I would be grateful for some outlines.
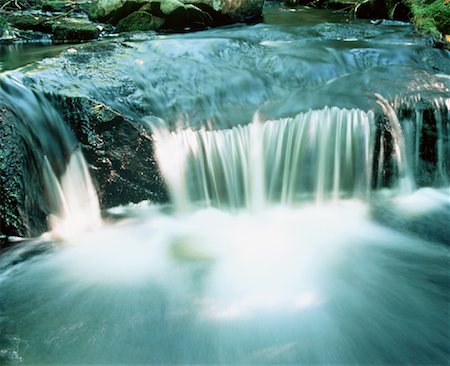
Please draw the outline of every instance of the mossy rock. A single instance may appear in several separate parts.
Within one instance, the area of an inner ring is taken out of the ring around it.
[[[89,23],[82,23],[74,20],[66,19],[52,24],[52,34],[54,42],[79,42],[97,39],[100,32],[96,25]]]
[[[120,21],[117,25],[117,29],[119,32],[142,31],[155,31],[161,28],[165,21],[164,19],[160,18],[149,13],[148,12],[139,10],[129,15],[125,18]]]
[[[51,33],[51,25],[48,18],[40,15],[22,14],[15,14],[7,16],[7,19],[11,26],[18,29],[25,30],[31,30],[46,33]]]
[[[418,29],[425,33],[431,34],[432,36],[436,36],[440,33],[445,34],[450,34],[450,2],[445,3],[444,0],[411,0],[411,7],[414,17],[414,21]]]
[[[2,37],[6,29],[7,29],[8,25],[5,19],[1,16],[0,17],[0,37]]]
[[[49,0],[47,1],[43,1],[41,7],[42,11],[55,12],[63,12],[67,11],[71,4],[72,3],[70,3],[66,1],[53,0]]]

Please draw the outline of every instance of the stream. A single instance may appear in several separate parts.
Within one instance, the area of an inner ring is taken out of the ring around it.
[[[376,25],[327,10],[284,7],[267,3],[262,24],[232,26],[184,34],[163,35],[147,34],[123,40],[118,58],[102,60],[97,70],[80,67],[79,72],[56,73],[42,57],[54,56],[65,48],[33,49],[19,63],[13,49],[0,57],[3,73],[1,96],[23,123],[16,128],[23,129],[43,181],[50,210],[49,231],[37,238],[14,238],[18,242],[0,253],[0,364],[364,364],[446,364],[450,355],[450,254],[450,52],[433,48],[406,23],[386,21]],[[44,98],[35,97],[19,79],[30,69],[15,69],[33,61],[42,61],[44,77],[63,91],[89,95],[143,125],[152,137],[154,154],[171,200],[157,204],[147,199],[102,210],[83,153],[58,110]],[[126,98],[114,85],[126,80]],[[110,85],[104,81],[116,75]]]

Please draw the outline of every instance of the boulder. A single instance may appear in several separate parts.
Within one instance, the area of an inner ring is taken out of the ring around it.
[[[138,22],[144,18],[145,27],[154,29],[157,23],[160,23],[160,29],[165,29],[178,31],[188,29],[200,29],[214,26],[218,26],[240,22],[248,22],[262,18],[261,17],[264,0],[244,0],[240,1],[230,0],[112,0],[98,0],[93,5],[91,13],[91,19],[116,25],[134,13],[139,12],[126,20],[129,22]],[[165,20],[158,22],[154,22],[147,16],[141,13],[147,13],[152,16]],[[125,29],[130,29],[137,28],[140,26],[130,24]],[[124,29],[123,24],[118,29]]]
[[[119,32],[140,31],[154,31],[159,29],[164,25],[165,20],[145,11],[140,10],[132,13],[123,19],[119,21],[117,25],[117,29]]]
[[[75,18],[69,17],[62,17],[55,15],[44,15],[39,13],[35,14],[24,12],[18,12],[7,15],[7,19],[10,25],[15,28],[22,31],[30,31],[48,34],[52,36],[53,41],[61,43],[62,42],[68,42],[75,43],[97,39],[99,37],[100,31],[98,26],[87,19],[87,17],[79,17]]]
[[[72,140],[82,148],[98,193],[102,209],[145,200],[162,203],[168,200],[167,191],[153,153],[153,139],[146,124],[133,116],[126,116],[115,108],[122,104],[133,88],[128,85],[122,69],[116,70],[116,62],[128,48],[119,48],[117,44],[99,42],[70,48],[59,57],[46,60],[36,67],[30,66],[27,72],[13,75],[45,104],[45,110],[55,109],[72,132]],[[44,154],[53,157],[60,166],[54,169],[58,177],[64,172],[64,161],[68,161],[68,152],[53,151],[59,143],[35,143],[31,148],[27,131],[28,122],[19,114],[21,106],[30,102],[17,94],[10,97],[8,103],[2,102],[0,93],[0,241],[7,236],[37,236],[47,229],[46,218],[49,212],[39,164],[39,159],[34,151],[36,146],[49,146],[53,150]],[[83,88],[79,80],[89,78],[95,78],[95,89]],[[36,105],[27,110],[36,115],[25,116],[26,120],[41,118]],[[96,93],[102,87],[105,96],[110,89],[113,98],[101,100]],[[51,141],[63,140],[58,133],[45,129],[51,133]]]
[[[99,38],[100,31],[98,27],[94,24],[76,19],[68,18],[60,21],[56,21],[52,23],[51,30],[53,41],[58,42],[79,42],[93,40]]]

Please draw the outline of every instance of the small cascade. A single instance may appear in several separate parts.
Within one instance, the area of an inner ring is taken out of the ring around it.
[[[71,156],[66,168],[66,170],[62,177],[58,180],[51,166],[47,157],[44,157],[44,180],[50,207],[52,212],[49,216],[49,223],[51,234],[54,239],[70,239],[81,232],[93,230],[99,228],[102,222],[98,197],[89,174],[86,162],[81,151],[77,149]]]
[[[50,102],[44,95],[26,87],[21,81],[10,77],[2,77],[0,81],[0,97],[2,101],[14,116],[14,126],[23,158],[21,170],[23,185],[27,190],[27,201],[30,206],[35,207],[45,213],[49,212],[48,221],[52,236],[59,239],[67,239],[80,232],[99,227],[101,223],[100,208],[96,192],[92,183],[86,163],[73,133]]]
[[[162,172],[167,181],[174,201],[178,209],[185,210],[196,204],[231,209],[243,208],[257,210],[268,204],[280,203],[288,206],[306,200],[320,202],[333,200],[355,198],[367,200],[375,189],[389,188],[395,194],[410,194],[418,187],[426,186],[443,187],[448,186],[449,155],[449,119],[445,101],[435,105],[431,111],[415,108],[414,112],[405,113],[398,101],[391,104],[381,96],[376,95],[380,111],[364,111],[356,109],[325,108],[321,110],[309,110],[294,117],[262,122],[256,117],[251,124],[224,130],[186,129],[169,132],[165,130],[155,131],[156,151]],[[428,176],[430,170],[434,176]]]
[[[404,135],[405,157],[407,161],[410,178],[417,186],[447,187],[450,183],[450,98],[438,97],[426,99],[418,95],[412,98],[399,98],[393,101],[393,108],[396,112]]]
[[[157,157],[178,208],[186,209],[191,202],[200,202],[217,207],[258,209],[270,203],[292,204],[305,198],[320,201],[340,198],[367,197],[370,192],[373,148],[374,113],[353,109],[326,108],[299,114],[292,118],[261,122],[256,117],[252,124],[219,131],[194,130],[188,129],[169,133],[159,131],[155,132]]]

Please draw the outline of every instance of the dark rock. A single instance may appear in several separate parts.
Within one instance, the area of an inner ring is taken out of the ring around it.
[[[368,19],[386,19],[389,17],[388,10],[385,0],[367,0],[355,6],[355,15],[357,18]]]
[[[412,18],[412,14],[410,9],[403,1],[399,1],[401,2],[396,3],[393,8],[391,14],[391,19],[401,21],[408,21]]]
[[[89,21],[86,17],[75,18],[52,16],[54,15],[45,16],[41,14],[17,13],[13,13],[7,17],[8,21],[11,25],[13,27],[23,31],[30,31],[51,34],[54,41],[59,42],[70,42],[75,43],[96,39],[100,36],[100,31],[97,25]],[[26,37],[20,37],[26,39]]]
[[[166,18],[164,25],[165,30],[166,29],[178,31],[183,30],[193,30],[204,29],[213,25],[213,20],[211,16],[197,7],[192,5],[190,6],[180,7],[171,12]]]
[[[0,17],[0,38],[4,36],[3,35],[6,30],[8,26],[8,25],[5,19],[1,16]]]
[[[49,0],[47,1],[43,1],[41,7],[42,10],[48,12],[64,12],[68,11],[71,7],[71,2],[65,1],[53,0]]]
[[[89,15],[91,19],[100,22],[109,23],[113,25],[117,25],[119,21],[125,18],[131,14],[139,10],[143,5],[143,1],[127,1],[121,5],[113,9],[107,9],[111,11],[105,10],[98,5],[100,4],[95,4],[92,9]]]
[[[65,19],[52,24],[51,30],[54,41],[59,42],[78,42],[91,40],[98,39],[100,32],[97,26],[91,23],[80,22],[75,20]]]
[[[36,197],[43,197],[42,185],[36,173],[32,155],[25,144],[19,127],[20,121],[7,107],[0,99],[0,235],[6,236],[36,236],[46,230],[46,216],[48,212],[45,200],[37,200]]]
[[[132,202],[139,202],[146,199],[155,202],[166,202],[168,198],[166,188],[154,157],[152,137],[144,127],[128,119],[104,105],[85,97],[49,96],[53,104],[71,128],[80,144],[85,157],[91,168],[91,174],[96,185],[102,209]],[[0,233],[3,238],[9,236],[37,236],[47,229],[46,218],[49,212],[41,171],[42,165],[37,161],[38,156],[29,142],[29,138],[24,130],[25,121],[20,121],[19,117],[3,104],[0,104]],[[64,171],[62,166],[54,171],[60,176]]]
[[[92,19],[110,23],[116,25],[121,20],[127,17],[138,10],[146,12],[157,17],[165,20],[163,29],[178,31],[188,29],[195,30],[213,26],[217,26],[239,22],[249,22],[261,19],[263,0],[245,0],[238,2],[199,0],[186,1],[178,0],[133,0],[127,1],[117,0],[113,1],[109,0],[100,0],[95,2],[90,15]]]
[[[49,18],[42,15],[25,14],[19,13],[15,13],[8,16],[7,19],[11,26],[18,29],[25,30],[31,30],[40,32],[45,33],[51,33],[52,27],[51,22],[50,24]]]
[[[91,166],[91,174],[96,182],[102,209],[132,202],[139,202],[145,199],[155,202],[164,202],[168,200],[167,191],[154,157],[152,137],[141,125],[134,122],[108,107],[91,99],[82,97],[56,97],[54,102],[56,106],[62,113],[65,119],[70,125],[80,143],[86,159]]]

